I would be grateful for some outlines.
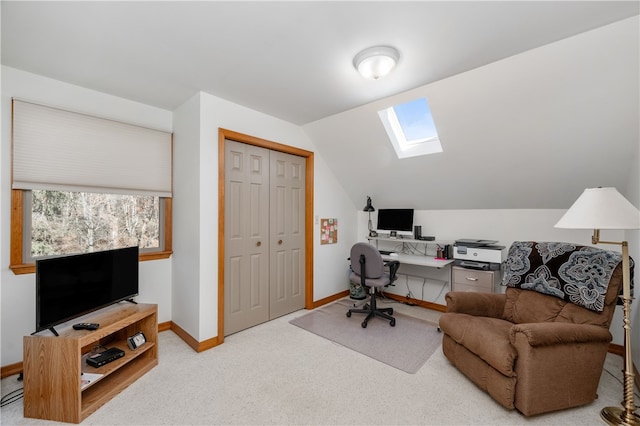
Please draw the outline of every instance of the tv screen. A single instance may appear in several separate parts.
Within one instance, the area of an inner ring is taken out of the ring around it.
[[[406,235],[412,235],[413,231],[413,221],[414,209],[379,209],[377,219],[377,231],[383,233],[389,233],[393,231],[399,234]]]
[[[123,300],[131,299],[138,294],[138,247],[125,248],[45,259],[36,261],[36,332],[49,328],[55,333],[54,326],[74,318]]]

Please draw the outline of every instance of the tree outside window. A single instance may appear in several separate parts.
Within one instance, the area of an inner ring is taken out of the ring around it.
[[[43,190],[33,190],[31,196],[31,219],[30,258],[45,256],[91,252],[139,245],[140,249],[161,249],[161,202],[158,196],[143,196]]]

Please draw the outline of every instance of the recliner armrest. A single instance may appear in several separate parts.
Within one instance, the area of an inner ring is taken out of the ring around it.
[[[612,336],[609,330],[601,326],[589,324],[581,324],[557,322],[543,322],[539,323],[533,323],[515,324],[510,331],[510,341],[515,347],[518,335],[525,337],[528,345],[532,347],[562,344],[588,343],[595,342],[608,343],[612,340]]]
[[[447,308],[447,312],[452,312],[463,313],[475,316],[483,316],[495,318],[502,318],[503,313],[506,300],[505,294],[469,292],[448,292],[445,296]]]

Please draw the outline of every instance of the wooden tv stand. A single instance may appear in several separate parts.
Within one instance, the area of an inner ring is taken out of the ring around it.
[[[70,323],[58,329],[59,337],[32,335],[23,337],[24,405],[24,417],[75,423],[79,423],[144,374],[158,364],[158,348],[157,305],[147,304],[133,304],[122,302],[73,321],[100,323],[98,330],[74,330]],[[106,348],[116,347],[126,351],[123,357],[97,368],[86,365],[85,358],[99,345]],[[145,335],[147,342],[134,350],[130,350],[127,344],[127,338],[140,331]],[[103,375],[82,389],[81,382],[82,373],[95,373]]]

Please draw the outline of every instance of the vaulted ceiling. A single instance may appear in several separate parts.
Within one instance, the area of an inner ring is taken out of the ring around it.
[[[267,2],[44,2],[2,1],[2,64],[172,111],[200,90],[302,126],[358,206],[368,193],[387,205],[421,208],[566,208],[584,187],[598,185],[623,186],[638,152],[638,62],[638,1],[496,2]],[[428,157],[397,160],[377,116],[377,110],[417,96],[428,97],[445,152]],[[392,74],[379,81],[363,80],[352,67],[353,56],[362,49],[377,44],[394,45],[402,57]]]

